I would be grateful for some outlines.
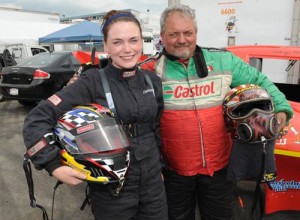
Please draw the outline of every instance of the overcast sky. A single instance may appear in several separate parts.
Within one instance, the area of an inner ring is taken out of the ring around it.
[[[105,12],[114,9],[120,10],[121,9],[133,9],[141,12],[141,18],[149,16],[149,22],[154,29],[159,29],[159,19],[160,15],[164,8],[166,8],[168,4],[168,0],[0,0],[0,7],[6,7],[22,9],[38,11],[49,12],[55,12],[60,14],[60,16],[70,17],[73,16],[90,14],[94,13]],[[149,11],[147,14],[147,9]]]

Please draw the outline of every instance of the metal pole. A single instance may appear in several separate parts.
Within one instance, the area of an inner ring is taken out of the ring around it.
[[[168,6],[176,5],[177,4],[181,4],[180,0],[168,0]]]
[[[293,19],[292,24],[291,42],[291,45],[294,46],[300,46],[300,0],[295,0],[294,5]]]
[[[291,42],[291,46],[300,46],[300,0],[294,0],[294,5],[293,18],[292,25]],[[287,82],[293,84],[300,84],[300,65],[298,61],[294,66],[293,70],[289,71],[288,70],[288,75]]]

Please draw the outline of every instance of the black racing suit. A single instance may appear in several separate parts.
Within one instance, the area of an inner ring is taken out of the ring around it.
[[[135,137],[131,138],[131,145],[129,149],[131,157],[130,164],[125,182],[119,196],[115,197],[111,194],[106,186],[99,184],[90,184],[90,196],[92,208],[95,219],[107,220],[144,219],[167,220],[167,206],[164,186],[161,174],[160,152],[158,146],[160,142],[158,120],[163,107],[162,86],[159,77],[151,72],[145,73],[146,71],[138,69],[135,75],[128,77],[123,77],[123,71],[109,64],[104,70],[108,80],[118,117],[126,124],[139,124],[156,123],[156,130],[148,131],[143,130]],[[98,70],[94,69],[90,69],[73,84],[61,90],[47,100],[41,101],[39,105],[30,112],[25,119],[23,131],[24,142],[28,149],[37,142],[47,133],[52,132],[55,125],[59,117],[69,110],[78,105],[93,103],[97,103],[103,106],[108,107],[100,76]],[[48,145],[48,147],[31,160],[37,169],[45,169],[51,174],[53,170],[61,166],[59,152],[59,148],[55,145]],[[155,93],[155,98],[151,87],[143,74],[148,74],[151,79]]]

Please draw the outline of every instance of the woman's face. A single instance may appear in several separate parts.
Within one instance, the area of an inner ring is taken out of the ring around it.
[[[104,49],[109,55],[111,59],[114,66],[118,68],[125,69],[134,67],[137,63],[142,53],[142,38],[139,27],[133,22],[124,21],[120,21],[110,25],[107,36],[106,42],[104,42]]]

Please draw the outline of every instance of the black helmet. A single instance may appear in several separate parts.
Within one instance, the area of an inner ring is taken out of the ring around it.
[[[224,101],[223,108],[224,117],[226,125],[228,130],[231,134],[234,139],[238,139],[247,142],[260,141],[263,135],[266,139],[271,139],[277,136],[278,130],[278,123],[275,117],[274,108],[273,104],[272,99],[266,90],[256,85],[250,84],[244,84],[246,85],[241,85],[230,90],[227,94]]]
[[[62,146],[61,154],[62,162],[76,170],[83,173],[87,176],[87,181],[95,182],[104,184],[113,183],[117,183],[117,188],[113,191],[118,194],[123,184],[130,161],[130,156],[127,148],[129,145],[129,141],[122,127],[118,125],[116,119],[112,117],[112,113],[109,109],[97,104],[91,104],[83,106],[78,106],[64,114],[58,121],[55,127],[55,132],[58,142]]]

